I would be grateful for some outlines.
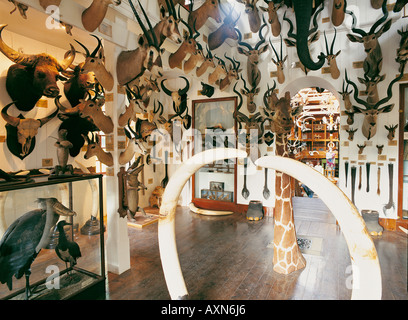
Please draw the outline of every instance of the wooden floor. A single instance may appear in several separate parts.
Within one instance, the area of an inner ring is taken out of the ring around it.
[[[318,198],[294,198],[295,220],[298,237],[307,236],[312,237],[312,243],[321,243],[321,248],[317,248],[314,252],[304,254],[307,261],[307,267],[289,276],[279,275],[272,270],[273,249],[268,246],[273,239],[273,219],[268,217],[258,222],[248,222],[243,214],[220,217],[199,216],[184,208],[178,208],[176,223],[177,243],[180,261],[190,298],[198,300],[210,300],[317,299],[350,299],[351,295],[350,285],[352,277],[350,269],[350,259],[344,238],[332,215]],[[115,300],[119,299],[146,300],[170,299],[165,282],[160,261],[157,236],[157,223],[141,229],[129,228],[131,263],[131,269],[119,275],[108,273],[108,299]],[[408,300],[407,285],[407,238],[402,232],[384,232],[381,238],[374,240],[379,256],[382,271],[383,299],[392,300]]]

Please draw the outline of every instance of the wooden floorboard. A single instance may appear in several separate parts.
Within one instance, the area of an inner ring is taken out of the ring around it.
[[[267,246],[273,241],[273,219],[269,216],[258,222],[249,222],[243,213],[220,217],[211,217],[196,215],[187,208],[178,208],[176,218],[177,245],[182,269],[190,299],[201,300],[288,300],[325,299],[343,300],[350,299],[351,293],[346,284],[352,281],[350,257],[346,243],[335,219],[319,198],[294,198],[295,223],[298,235],[311,236],[323,239],[320,254],[304,254],[307,264],[304,269],[287,276],[277,274],[272,267],[273,248]],[[120,275],[108,273],[108,298],[113,300],[120,299],[147,300],[170,299],[161,267],[157,236],[157,224],[153,224],[141,229],[129,228],[131,263],[131,269]],[[385,231],[382,237],[374,239],[382,271],[383,299],[398,300],[408,300],[407,285],[407,237],[401,233]]]

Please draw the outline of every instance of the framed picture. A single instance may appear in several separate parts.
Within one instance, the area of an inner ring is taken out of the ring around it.
[[[210,190],[215,191],[224,191],[224,182],[210,181]]]

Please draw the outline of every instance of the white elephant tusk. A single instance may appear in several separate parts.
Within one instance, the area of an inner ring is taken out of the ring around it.
[[[185,284],[180,265],[177,251],[175,233],[175,216],[177,204],[180,194],[185,184],[196,171],[205,165],[220,160],[234,158],[246,158],[248,154],[244,151],[230,148],[215,148],[199,153],[185,161],[176,171],[170,179],[163,194],[162,203],[160,210],[160,217],[158,227],[158,235],[160,254],[165,280],[172,300],[173,299],[184,299],[189,295]]]
[[[382,293],[381,272],[377,252],[363,220],[356,208],[346,195],[334,184],[323,175],[307,165],[293,159],[276,156],[266,156],[257,160],[255,164],[258,166],[283,172],[306,184],[309,188],[313,190],[326,205],[335,217],[338,222],[348,246],[351,258],[353,274],[352,299],[381,299]]]

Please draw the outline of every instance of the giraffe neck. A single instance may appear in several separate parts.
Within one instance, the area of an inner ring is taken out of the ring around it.
[[[288,147],[287,146],[288,139],[288,134],[276,134],[276,155],[277,155],[285,157],[289,157]]]

